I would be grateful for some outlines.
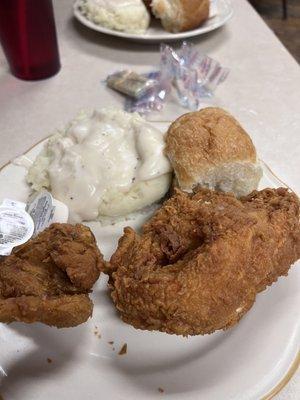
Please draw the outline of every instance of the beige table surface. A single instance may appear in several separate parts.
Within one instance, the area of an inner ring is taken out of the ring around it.
[[[300,67],[245,0],[233,0],[235,11],[233,19],[223,28],[192,41],[200,50],[215,58],[231,69],[230,77],[217,91],[215,104],[225,107],[237,117],[252,136],[260,156],[282,180],[295,190],[300,192]],[[25,82],[16,79],[9,74],[6,62],[0,49],[0,166],[19,155],[53,130],[67,122],[81,108],[98,108],[110,105],[120,105],[122,100],[119,95],[105,89],[100,81],[111,72],[133,64],[137,70],[147,70],[159,60],[158,45],[145,45],[124,41],[93,32],[82,26],[72,19],[72,0],[54,0],[61,56],[62,69],[58,75],[51,79],[38,82]],[[298,400],[300,396],[300,372],[292,380],[276,398],[278,400]]]

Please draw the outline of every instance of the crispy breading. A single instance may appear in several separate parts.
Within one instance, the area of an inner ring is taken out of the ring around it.
[[[6,322],[21,321],[29,323],[39,321],[49,325],[60,327],[66,327],[75,326],[84,322],[91,316],[93,306],[88,294],[98,278],[104,263],[103,258],[96,244],[95,239],[90,229],[82,225],[52,224],[50,227],[25,244],[14,249],[13,254],[1,260],[0,265],[0,322]]]
[[[256,191],[239,200],[232,195],[201,189],[191,195],[177,190],[173,195],[144,227],[141,235],[127,227],[110,262],[110,283],[112,298],[124,321],[139,329],[158,330],[173,334],[189,335],[204,334],[231,327],[250,309],[255,300],[256,294],[277,280],[279,276],[287,274],[290,267],[300,256],[299,199],[285,188]]]

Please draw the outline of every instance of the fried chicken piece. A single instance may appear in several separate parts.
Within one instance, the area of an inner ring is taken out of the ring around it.
[[[0,322],[9,323],[15,321],[20,321],[28,323],[41,322],[51,326],[64,327],[76,326],[84,322],[91,316],[93,305],[88,295],[93,285],[97,280],[104,263],[103,258],[96,244],[95,239],[90,229],[82,225],[56,224],[52,225],[27,243],[14,249],[13,254],[1,260],[0,265]]]
[[[297,196],[281,188],[253,192],[248,196],[238,200],[232,195],[201,189],[193,194],[188,194],[177,190],[173,195],[144,227],[141,236],[130,228],[125,228],[125,232],[110,262],[110,282],[112,298],[123,320],[137,328],[162,331],[172,334],[189,335],[206,334],[235,325],[254,303],[256,295],[277,280],[279,276],[287,274],[290,267],[300,256],[299,200]]]

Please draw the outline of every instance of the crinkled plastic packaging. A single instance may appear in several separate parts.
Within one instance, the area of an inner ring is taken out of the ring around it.
[[[159,112],[163,108],[165,103],[170,97],[175,95],[179,104],[184,107],[193,110],[198,110],[204,98],[211,98],[215,90],[227,77],[229,72],[229,68],[224,68],[219,62],[206,55],[200,53],[190,44],[185,41],[179,51],[167,45],[162,44],[160,50],[160,63],[159,70],[142,76],[151,83],[142,95],[135,99],[127,98],[125,106],[126,110],[131,112],[135,111],[144,114],[154,110]]]

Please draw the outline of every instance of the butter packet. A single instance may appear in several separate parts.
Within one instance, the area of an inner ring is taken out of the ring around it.
[[[33,220],[30,215],[26,211],[26,204],[21,202],[9,199],[4,199],[0,207],[0,255],[3,256],[9,255],[14,247],[25,243],[32,237],[34,230],[34,224]]]
[[[35,236],[46,228],[52,223],[57,222],[64,223],[68,221],[68,207],[63,203],[53,198],[51,194],[45,190],[41,191],[33,194],[29,199],[26,209],[32,218],[34,222],[34,231],[33,235]]]
[[[0,256],[5,256],[10,255],[14,247],[18,246],[25,243],[53,223],[58,222],[64,223],[68,221],[68,216],[69,212],[67,206],[61,202],[53,198],[51,194],[48,191],[44,190],[43,191],[35,193],[30,197],[27,204],[19,201],[8,199],[4,199],[0,207]]]
[[[106,82],[109,87],[126,95],[135,99],[138,99],[144,95],[145,95],[148,90],[151,89],[154,83],[145,76],[136,73],[128,70],[124,70],[113,74],[108,76]]]

